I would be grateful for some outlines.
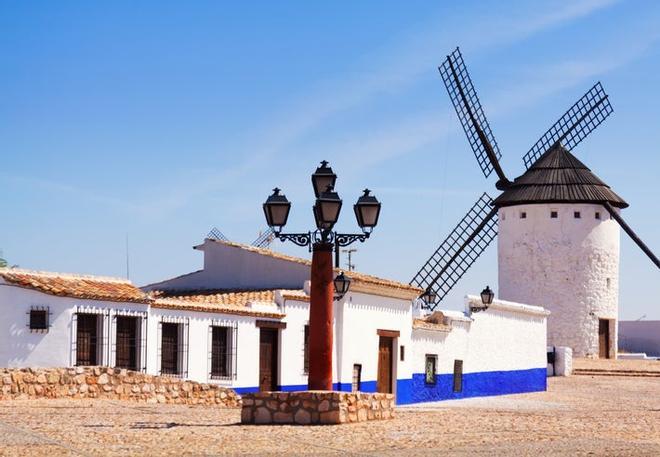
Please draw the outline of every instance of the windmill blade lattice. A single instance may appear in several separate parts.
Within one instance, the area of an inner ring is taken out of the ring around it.
[[[270,227],[263,232],[260,232],[259,236],[250,244],[255,247],[262,248],[269,246],[275,238],[274,231]]]
[[[493,199],[485,192],[472,207],[413,278],[411,284],[424,289],[430,289],[437,293],[436,303],[432,307],[442,300],[483,252],[497,235],[497,209],[491,206]]]
[[[613,111],[609,98],[599,81],[565,113],[536,143],[523,158],[526,168],[530,168],[552,145],[559,141],[566,149],[571,150],[604,121]]]
[[[209,232],[206,237],[207,239],[223,241],[229,241],[228,239],[217,227],[213,227]]]
[[[483,174],[487,177],[493,172],[494,166],[487,150],[489,146],[497,159],[501,159],[501,153],[490,127],[477,94],[470,77],[459,49],[458,48],[448,57],[439,68],[440,73],[468,140]]]

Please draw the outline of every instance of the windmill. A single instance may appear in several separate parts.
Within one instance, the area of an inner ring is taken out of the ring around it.
[[[525,205],[535,204],[545,211],[545,206],[567,208],[567,204],[584,205],[599,205],[616,221],[655,264],[660,268],[658,259],[625,222],[621,217],[618,210],[629,206],[569,152],[583,140],[613,112],[607,95],[599,81],[592,87],[550,127],[522,158],[528,171],[512,182],[507,178],[499,162],[501,154],[459,49],[455,49],[439,68],[444,83],[480,169],[487,179],[494,171],[498,177],[496,188],[504,192],[494,199],[485,191],[461,220],[414,276],[410,283],[433,293],[436,298],[430,306],[433,310],[498,235],[498,212],[504,216],[507,208],[521,208]],[[615,233],[608,237],[608,249],[615,253],[616,261],[615,273],[618,279],[618,226]],[[500,240],[499,261],[501,287],[504,260],[511,261],[503,251],[510,248]],[[530,229],[517,227],[505,236],[530,236]],[[597,222],[605,222],[597,209],[593,215]],[[550,209],[548,217],[558,217],[558,211]],[[527,218],[526,211],[513,216],[509,217]],[[580,211],[575,210],[572,216],[580,218]],[[612,278],[607,277],[608,288]],[[518,263],[525,261],[513,259]],[[503,291],[500,286],[500,298]]]

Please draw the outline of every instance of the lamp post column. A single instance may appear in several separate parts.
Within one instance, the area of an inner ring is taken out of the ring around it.
[[[322,242],[313,244],[313,252],[311,269],[309,354],[310,352],[308,390],[332,390],[333,314],[333,259],[332,255],[333,243]]]

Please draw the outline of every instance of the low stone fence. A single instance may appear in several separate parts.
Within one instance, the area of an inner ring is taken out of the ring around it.
[[[305,391],[303,392],[262,392],[243,395],[243,402],[241,422],[245,424],[336,424],[374,420],[390,419],[394,417],[395,400],[393,394],[377,393],[365,393],[359,392],[353,393],[329,391]]]
[[[150,403],[195,404],[214,405],[225,407],[241,407],[241,398],[233,390],[210,384],[205,384],[163,376],[155,376],[127,370],[104,367],[77,367],[73,368],[48,368],[0,369],[0,400],[56,398],[94,398],[136,401]]]

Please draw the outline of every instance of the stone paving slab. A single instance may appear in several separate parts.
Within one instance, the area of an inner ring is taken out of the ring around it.
[[[287,425],[240,425],[240,410],[201,406],[159,404],[151,405],[109,400],[62,400],[0,401],[0,455],[22,456],[97,455],[109,456],[140,455],[204,456],[213,455],[354,455],[364,456],[485,455],[660,455],[660,381],[650,378],[569,377],[549,379],[549,392],[445,402],[414,408],[399,408],[394,420],[337,425],[304,427]]]

